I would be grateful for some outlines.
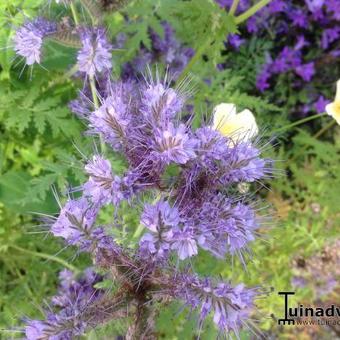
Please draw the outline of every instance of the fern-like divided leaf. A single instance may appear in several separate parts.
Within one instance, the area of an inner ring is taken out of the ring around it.
[[[0,108],[2,121],[6,129],[13,130],[20,134],[24,133],[26,130],[31,132],[32,126],[41,134],[46,133],[48,128],[54,138],[63,133],[68,137],[73,137],[79,134],[79,130],[78,125],[71,115],[67,107],[62,103],[61,98],[57,96],[51,97],[47,97],[42,94],[40,87],[32,87],[28,91],[21,90],[14,91],[8,88],[6,88],[1,97]]]

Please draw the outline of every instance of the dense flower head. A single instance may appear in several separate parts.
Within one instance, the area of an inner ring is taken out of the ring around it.
[[[84,236],[88,234],[91,230],[95,222],[97,213],[97,209],[90,206],[88,202],[85,198],[83,198],[76,200],[69,200],[63,208],[60,213],[55,223],[52,225],[51,230],[55,236],[64,238],[70,244],[78,244]]]
[[[14,48],[17,54],[18,55],[24,57],[27,65],[32,65],[36,63],[40,63],[41,59],[41,50],[44,38],[49,35],[56,32],[56,24],[45,19],[40,17],[38,17],[32,21],[28,21],[16,31],[14,38]]]
[[[87,268],[81,277],[77,278],[74,274],[68,270],[63,270],[60,274],[60,286],[57,295],[52,298],[52,304],[60,309],[55,314],[48,310],[46,313],[46,320],[42,321],[38,320],[29,320],[25,329],[26,340],[48,339],[61,340],[70,340],[79,335],[83,334],[85,329],[91,324],[91,320],[85,316],[85,312],[88,305],[93,303],[101,298],[104,292],[95,288],[95,284],[102,281],[102,277],[94,272],[92,268]]]
[[[77,57],[79,71],[83,72],[89,76],[93,76],[109,70],[112,68],[112,58],[111,54],[112,46],[109,42],[106,36],[105,29],[100,27],[97,27],[92,29],[88,28],[84,28],[80,29],[80,36],[82,47],[79,51]]]
[[[177,278],[178,282],[175,293],[179,298],[185,302],[187,306],[194,310],[199,310],[199,319],[200,325],[209,315],[213,315],[213,321],[220,330],[222,334],[228,333],[233,330],[238,337],[239,328],[248,322],[254,304],[254,300],[263,293],[258,288],[248,289],[242,284],[233,287],[231,284],[223,282],[215,282],[209,278],[203,279],[187,274],[182,274]]]
[[[80,188],[80,198],[68,200],[51,228],[53,235],[64,238],[68,245],[76,245],[79,249],[92,255],[94,263],[103,270],[107,270],[122,288],[117,292],[119,303],[108,301],[109,307],[102,308],[96,301],[102,297],[101,292],[83,288],[86,282],[76,280],[67,270],[61,274],[62,282],[59,294],[51,302],[62,311],[56,314],[49,313],[44,321],[30,321],[25,333],[35,335],[56,334],[65,340],[83,334],[85,330],[110,318],[107,308],[115,314],[117,305],[123,307],[117,311],[118,315],[125,315],[152,296],[179,299],[193,309],[199,309],[201,323],[210,313],[222,334],[236,333],[249,317],[257,289],[247,289],[242,285],[233,286],[223,282],[216,283],[212,278],[201,279],[183,272],[179,261],[189,262],[201,252],[208,252],[217,258],[237,255],[245,265],[244,254],[249,252],[250,245],[256,238],[261,220],[257,215],[256,204],[238,194],[236,199],[233,194],[239,184],[257,182],[271,175],[271,161],[260,157],[261,151],[253,141],[258,129],[250,135],[235,139],[237,113],[233,104],[222,104],[234,109],[236,115],[230,120],[223,120],[223,128],[216,122],[217,112],[213,110],[213,118],[194,130],[190,118],[185,122],[182,118],[186,95],[162,82],[153,80],[140,84],[106,82],[100,89],[101,103],[99,108],[84,105],[84,119],[88,122],[90,134],[99,134],[108,149],[88,160],[84,166],[88,179]],[[133,235],[127,237],[133,230],[133,224],[120,234],[120,209],[123,203],[139,212]],[[117,226],[113,237],[108,234],[108,226],[97,226],[101,211],[107,206],[114,206],[113,225]],[[114,173],[110,158],[119,155],[126,158],[125,168],[118,174]],[[252,119],[252,125],[256,125],[254,114],[244,110]],[[94,280],[88,272],[90,283]],[[89,301],[89,293],[93,299]]]

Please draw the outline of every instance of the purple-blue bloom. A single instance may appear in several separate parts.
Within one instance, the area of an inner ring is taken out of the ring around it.
[[[95,74],[104,72],[110,70],[112,67],[112,58],[111,54],[112,46],[109,42],[106,36],[105,29],[98,27],[93,29],[87,28],[83,28],[79,30],[80,38],[82,43],[82,47],[79,51],[77,57],[79,71],[83,72],[89,76],[94,76]]]
[[[96,154],[84,166],[89,179],[80,188],[82,197],[68,200],[50,230],[56,236],[64,238],[67,244],[78,246],[79,250],[89,253],[97,267],[111,274],[109,278],[114,279],[118,287],[116,300],[92,288],[97,276],[91,270],[80,280],[67,271],[62,272],[59,292],[51,301],[61,311],[47,313],[45,321],[28,323],[26,333],[70,339],[85,333],[87,329],[113,319],[115,315],[132,316],[142,300],[143,307],[147,301],[164,297],[181,300],[190,307],[200,309],[200,322],[211,313],[216,324],[225,335],[232,331],[236,333],[249,317],[257,290],[245,289],[242,284],[235,287],[223,282],[216,283],[212,278],[201,279],[182,270],[178,263],[199,256],[199,248],[218,258],[237,255],[243,263],[250,244],[257,236],[260,220],[256,215],[256,204],[226,194],[226,188],[245,182],[254,182],[271,176],[271,161],[260,158],[260,150],[249,141],[236,141],[223,135],[209,122],[194,130],[190,120],[185,123],[181,119],[186,97],[178,91],[158,81],[132,85],[107,81],[99,90],[101,97],[101,105],[97,110],[86,104],[86,87],[79,103],[90,128],[88,133],[100,135],[107,146],[103,156]],[[126,225],[124,218],[120,219],[120,208],[124,203],[139,211],[138,207],[143,206],[139,219]],[[113,222],[115,239],[109,235],[109,226],[97,225],[106,206],[114,207]],[[118,177],[113,171],[110,158],[125,156],[126,162]],[[119,226],[123,223],[126,227],[122,231]],[[136,240],[139,245],[133,244],[130,240]]]
[[[297,67],[296,66],[295,72],[305,81],[310,81],[315,73],[315,71],[314,62],[309,62],[311,63],[304,64]]]
[[[222,333],[228,333],[233,330],[237,336],[241,325],[247,324],[251,312],[254,305],[254,300],[263,293],[258,288],[250,289],[245,288],[242,283],[234,287],[227,283],[223,282],[215,282],[209,278],[201,279],[196,276],[182,274],[178,279],[181,283],[175,293],[181,299],[185,302],[188,307],[199,311],[200,315],[199,319],[201,325],[208,315],[213,315],[213,320]]]
[[[55,236],[64,238],[68,244],[75,245],[80,245],[87,237],[94,225],[96,219],[97,213],[97,208],[93,207],[89,203],[86,198],[82,198],[77,200],[69,200],[66,204],[62,209],[57,219],[51,228],[51,231]]]
[[[183,124],[176,128],[172,123],[168,123],[170,124],[163,130],[160,129],[156,131],[153,145],[152,146],[152,154],[156,159],[165,164],[168,165],[171,163],[184,164],[190,160],[196,157],[195,150],[196,140],[190,136],[186,128]]]
[[[50,34],[55,33],[57,27],[55,23],[48,21],[44,18],[38,17],[32,21],[28,21],[16,31],[14,38],[14,48],[17,54],[18,55],[24,57],[27,65],[32,65],[35,63],[40,63],[41,59],[41,50],[44,38]]]

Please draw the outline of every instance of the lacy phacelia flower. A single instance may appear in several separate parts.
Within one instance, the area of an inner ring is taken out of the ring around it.
[[[87,247],[88,238],[91,233],[97,214],[97,209],[91,206],[85,197],[77,200],[69,200],[65,206],[61,211],[55,223],[52,225],[51,230],[55,236],[64,238],[68,244],[73,245],[77,245],[81,247]]]
[[[96,316],[90,312],[88,307],[102,298],[104,291],[94,288],[95,284],[102,281],[102,277],[94,272],[91,268],[88,268],[78,280],[71,271],[65,270],[60,273],[60,286],[57,295],[52,298],[53,305],[59,307],[59,313],[53,314],[50,310],[46,314],[46,320],[42,321],[38,320],[34,320],[28,321],[25,331],[26,340],[51,339],[61,339],[70,340],[77,336],[83,334],[86,328],[92,325]]]
[[[155,308],[146,301],[158,300],[160,304],[170,299],[180,300],[192,308],[199,308],[201,322],[210,314],[214,315],[214,322],[225,335],[233,330],[237,335],[240,328],[250,316],[250,312],[257,290],[245,289],[242,284],[235,287],[223,282],[216,283],[212,278],[201,279],[178,266],[179,261],[188,261],[205,250],[218,258],[236,255],[244,262],[251,242],[256,238],[261,220],[256,214],[256,203],[226,193],[228,187],[237,188],[237,184],[258,181],[271,175],[270,161],[260,158],[260,150],[253,145],[246,130],[250,128],[252,137],[258,132],[254,119],[250,125],[242,117],[252,115],[246,112],[237,115],[234,104],[223,104],[215,109],[214,126],[204,124],[196,129],[180,119],[185,96],[161,83],[152,81],[147,84],[137,84],[107,83],[101,90],[102,104],[98,110],[85,106],[84,115],[90,126],[90,133],[100,134],[112,151],[106,150],[106,158],[96,155],[84,166],[89,178],[82,186],[82,198],[67,201],[51,229],[52,233],[65,239],[67,244],[77,245],[79,249],[92,255],[94,263],[104,272],[108,272],[118,287],[113,297],[92,291],[94,301],[76,285],[77,281],[67,271],[63,275],[63,292],[52,299],[53,304],[62,309],[62,315],[49,313],[43,322],[30,322],[26,329],[26,333],[52,336],[56,335],[68,339],[83,334],[86,329],[120,317],[135,317],[134,313],[144,313],[143,308]],[[97,226],[96,222],[107,214],[100,214],[102,208],[109,205],[114,209],[113,220],[115,240],[106,233],[107,227]],[[124,215],[120,216],[122,204],[138,210],[143,201],[141,217],[127,223]],[[117,153],[126,158],[126,167],[119,176],[113,173],[109,156],[118,157]],[[143,324],[137,330],[134,323],[128,331],[135,338],[152,338],[151,334],[140,334]],[[233,138],[232,134],[238,132],[237,126],[245,129],[241,138]],[[234,126],[228,127],[226,118],[230,118]],[[75,291],[75,295],[69,296],[69,286]],[[225,114],[225,107],[231,108],[231,114]],[[67,303],[72,300],[74,310]],[[64,312],[69,316],[65,324]],[[152,197],[159,197],[151,203]],[[124,231],[118,228],[123,224]]]
[[[336,86],[336,95],[334,101],[331,103],[326,105],[325,109],[328,115],[332,116],[340,126],[340,80],[338,80]]]
[[[176,129],[171,122],[165,130],[158,130],[156,133],[154,143],[152,148],[154,156],[162,162],[167,165],[171,163],[184,164],[189,160],[196,157],[195,151],[195,147],[196,141],[190,137],[186,130],[186,127],[182,124]]]
[[[77,59],[79,71],[86,73],[89,76],[94,76],[95,74],[104,72],[110,70],[112,67],[112,54],[111,56],[112,45],[108,41],[105,32],[104,28],[96,28],[92,29],[86,28],[80,29],[80,36],[82,44],[82,47],[78,53]]]
[[[114,150],[121,151],[123,147],[126,136],[126,130],[128,126],[130,118],[127,112],[127,105],[118,94],[115,96],[110,96],[104,100],[103,104],[101,105],[99,109],[90,114],[89,119],[90,123],[93,128],[93,132],[101,134],[104,138],[105,142],[109,143],[114,149]]]
[[[187,305],[193,309],[198,309],[200,313],[200,324],[207,318],[209,314],[213,314],[213,322],[217,325],[221,332],[226,333],[233,331],[237,334],[241,326],[247,323],[254,305],[254,300],[263,293],[258,288],[250,289],[245,288],[243,283],[233,287],[229,284],[222,282],[214,282],[209,278],[202,280],[197,277],[188,275],[180,275],[177,281],[181,280],[181,284],[179,284],[175,293],[180,299],[184,300]]]
[[[56,32],[56,24],[48,21],[43,18],[38,18],[34,20],[26,22],[25,24],[16,31],[14,38],[14,49],[18,55],[24,57],[27,65],[32,65],[35,63],[40,63],[41,59],[41,50],[44,38],[49,35]]]
[[[235,104],[223,103],[215,107],[213,114],[213,128],[221,132],[221,134],[230,138],[234,140],[244,141],[248,140],[252,138],[258,134],[258,128],[256,123],[255,118],[252,112],[246,109],[239,113],[237,113]]]

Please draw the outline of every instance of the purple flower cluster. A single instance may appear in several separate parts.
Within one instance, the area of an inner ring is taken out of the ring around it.
[[[149,35],[151,43],[151,49],[145,46],[141,46],[139,53],[132,61],[127,63],[123,66],[122,75],[123,79],[134,79],[139,77],[145,70],[147,66],[156,63],[163,64],[167,66],[169,72],[173,78],[176,78],[194,55],[193,49],[184,46],[176,39],[174,31],[170,24],[167,21],[162,23],[164,34],[163,38],[152,29],[149,29]]]
[[[340,55],[339,47],[340,37],[339,20],[339,0],[311,0],[293,1],[273,0],[256,14],[247,20],[245,27],[241,28],[242,40],[239,35],[230,35],[226,45],[236,49],[243,45],[251,44],[251,38],[255,33],[258,40],[263,39],[272,41],[275,35],[275,44],[267,51],[266,60],[257,74],[256,87],[263,92],[277,85],[278,76],[289,73],[292,85],[295,90],[302,90],[308,83],[309,91],[307,105],[304,110],[311,111],[324,112],[326,102],[321,102],[318,87],[319,81],[322,85],[325,72],[316,76],[318,70],[336,63],[336,58]],[[240,14],[249,8],[253,3],[249,0],[241,0],[236,14]],[[229,9],[233,0],[215,0],[221,7]],[[268,32],[272,32],[269,37]]]
[[[186,275],[182,275],[178,278],[179,284],[176,293],[178,297],[185,301],[187,306],[193,309],[199,308],[200,312],[199,323],[202,323],[209,314],[213,314],[213,321],[224,334],[233,331],[238,337],[240,328],[245,325],[251,328],[247,323],[254,305],[254,298],[263,292],[258,288],[247,289],[242,283],[234,287],[227,283],[223,282],[214,282],[211,278],[201,279],[195,276]]]
[[[57,29],[57,25],[55,23],[45,20],[44,18],[38,17],[32,21],[28,21],[16,31],[14,38],[14,49],[18,56],[24,57],[27,65],[32,65],[36,63],[40,63],[41,59],[41,51],[44,38],[49,35],[55,33]]]
[[[28,320],[25,330],[26,340],[51,339],[59,340],[66,339],[70,339],[83,334],[85,329],[93,324],[90,317],[87,315],[87,307],[100,300],[104,296],[104,291],[94,288],[95,284],[102,281],[102,277],[94,272],[91,268],[88,268],[79,279],[71,272],[67,270],[63,270],[60,274],[60,286],[57,295],[53,297],[51,301],[53,306],[58,310],[57,314],[50,311],[46,311],[46,319],[42,321],[38,320]]]
[[[82,46],[77,54],[77,67],[81,75],[98,78],[102,74],[104,74],[112,68],[112,53],[113,45],[107,40],[105,29],[101,27],[96,27],[92,28],[86,27],[82,27],[75,29],[78,34]],[[41,59],[41,50],[44,38],[49,35],[60,33],[60,29],[56,23],[47,20],[40,17],[32,21],[27,22],[17,30],[14,39],[14,48],[17,54],[25,58],[27,66],[36,63],[40,63]]]
[[[256,289],[247,289],[242,285],[233,286],[224,282],[217,283],[211,278],[201,279],[195,274],[179,269],[178,263],[198,255],[200,250],[209,252],[217,258],[224,258],[227,254],[236,255],[245,263],[243,253],[248,251],[249,245],[256,237],[260,221],[256,211],[256,205],[245,199],[227,194],[226,188],[237,190],[238,183],[259,181],[271,175],[271,161],[260,157],[260,150],[249,141],[235,141],[215,130],[211,121],[196,130],[181,119],[185,105],[186,95],[160,82],[151,81],[143,83],[106,82],[99,109],[86,108],[84,118],[88,121],[90,134],[98,135],[107,143],[114,154],[120,154],[126,158],[127,166],[123,173],[115,173],[108,157],[96,154],[84,166],[89,179],[82,186],[82,197],[68,201],[51,227],[51,231],[55,236],[63,238],[67,243],[93,255],[97,266],[108,271],[122,287],[118,292],[119,301],[126,301],[120,314],[134,308],[126,306],[130,303],[142,312],[150,297],[157,299],[179,299],[200,314],[200,324],[211,313],[221,332],[226,334],[232,331],[237,334],[239,329],[249,318],[255,299],[261,292]],[[86,294],[87,311],[76,305],[74,311],[66,311],[70,318],[67,324],[60,314],[48,314],[46,321],[31,321],[26,328],[26,334],[63,334],[65,340],[82,333],[91,325],[88,320],[89,313],[95,313],[94,323],[100,324],[107,320],[107,313],[94,312],[99,307],[95,300],[89,302]],[[144,202],[138,229],[142,228],[142,235],[133,250],[119,245],[123,241],[109,236],[107,228],[97,225],[99,212],[108,205],[114,206],[116,219],[122,202],[135,207],[139,205],[142,197]],[[66,292],[52,300],[60,302],[64,314],[64,301],[71,300]],[[172,177],[170,169],[177,174]],[[32,335],[29,339],[38,339]],[[114,309],[111,304],[107,308]]]

